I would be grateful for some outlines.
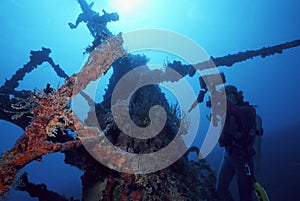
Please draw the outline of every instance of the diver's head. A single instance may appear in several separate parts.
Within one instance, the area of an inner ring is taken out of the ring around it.
[[[236,105],[242,105],[244,104],[244,100],[243,93],[242,91],[238,91],[236,87],[231,85],[227,85],[229,86],[225,86],[225,91],[227,99],[229,100]]]

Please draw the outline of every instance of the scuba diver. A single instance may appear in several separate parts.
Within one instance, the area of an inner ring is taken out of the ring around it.
[[[260,116],[256,114],[255,106],[250,105],[249,102],[244,101],[243,91],[238,91],[235,86],[228,86],[219,88],[218,86],[226,82],[226,79],[224,73],[214,74],[203,75],[199,77],[199,82],[201,89],[197,98],[193,103],[188,111],[191,112],[198,104],[203,102],[205,94],[209,91],[211,95],[206,103],[207,107],[212,108],[212,112],[208,117],[214,126],[218,126],[219,122],[225,123],[219,139],[219,145],[224,148],[224,155],[218,175],[216,187],[216,193],[221,201],[232,201],[234,200],[228,188],[235,174],[236,175],[238,184],[240,201],[252,201],[252,194],[255,189],[256,196],[259,201],[269,201],[268,195],[264,189],[256,180],[254,174],[258,169],[259,163],[261,136],[263,135],[262,120]],[[226,94],[225,102],[223,101],[224,93]],[[223,107],[225,103],[228,107]],[[213,103],[211,100],[213,98]]]
[[[67,23],[71,29],[75,29],[81,22],[85,22],[91,34],[94,38],[93,47],[95,46],[95,47],[101,43],[106,39],[111,36],[112,36],[112,33],[108,30],[107,25],[108,22],[114,21],[118,21],[119,17],[117,13],[108,13],[104,10],[102,10],[103,14],[100,17],[99,13],[92,10],[92,5],[93,7],[94,3],[89,4],[84,0],[77,0],[81,7],[82,11],[82,12],[77,18],[75,24],[71,23]]]
[[[232,201],[234,200],[228,188],[234,176],[236,174],[239,191],[239,196],[241,201],[252,201],[253,183],[252,179],[249,175],[253,174],[253,157],[255,153],[253,146],[255,134],[251,131],[255,129],[255,119],[256,115],[255,108],[245,101],[241,91],[239,93],[236,87],[232,86],[226,86],[225,91],[227,98],[227,109],[226,118],[223,130],[219,140],[220,146],[225,148],[224,154],[220,169],[218,174],[218,178],[216,188],[216,192],[221,201]]]
[[[232,196],[228,189],[234,175],[236,175],[238,185],[240,201],[252,201],[252,193],[254,188],[259,201],[270,201],[264,189],[256,180],[254,174],[254,157],[257,151],[258,151],[255,142],[263,133],[260,116],[256,114],[255,107],[244,101],[243,91],[238,91],[235,86],[226,86],[225,91],[227,98],[227,102],[226,117],[223,130],[219,140],[220,146],[225,148],[224,154],[220,170],[219,171],[216,187],[216,192],[221,201],[233,201]]]

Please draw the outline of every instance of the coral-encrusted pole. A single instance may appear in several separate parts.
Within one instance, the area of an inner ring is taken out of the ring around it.
[[[73,97],[78,94],[79,91],[85,89],[90,82],[95,80],[101,77],[103,73],[104,73],[110,68],[112,63],[119,58],[126,55],[128,53],[122,48],[123,40],[122,35],[118,34],[117,36],[109,39],[104,44],[99,46],[92,51],[87,61],[84,66],[78,74],[74,75],[69,79],[74,80],[73,93]]]
[[[82,123],[71,110],[68,106],[72,98],[82,90],[92,81],[97,79],[110,68],[112,62],[122,56],[126,55],[126,51],[122,48],[123,40],[121,34],[120,34],[115,37],[109,39],[97,47],[91,54],[81,71],[67,79],[64,85],[51,93],[47,94],[41,91],[32,93],[33,95],[30,100],[33,107],[29,110],[34,116],[32,121],[20,138],[18,139],[13,148],[4,153],[0,159],[0,197],[2,197],[11,187],[19,170],[27,164],[34,160],[40,160],[43,155],[61,151],[65,151],[81,145],[81,140],[76,140],[68,141],[64,143],[60,143],[48,141],[48,136],[55,136],[58,127],[62,130],[69,128],[76,132],[84,133],[84,136],[94,135],[93,130],[85,128]]]

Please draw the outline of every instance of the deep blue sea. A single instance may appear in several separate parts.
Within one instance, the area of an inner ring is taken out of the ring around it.
[[[167,30],[184,35],[202,47],[209,56],[219,57],[248,50],[253,50],[286,42],[300,39],[300,0],[246,0],[242,1],[234,0],[179,0],[94,0],[93,9],[101,14],[103,9],[108,12],[118,12],[120,21],[108,23],[108,28],[114,34],[132,32],[130,31],[152,28]],[[262,139],[262,145],[260,171],[256,177],[267,191],[271,201],[300,200],[300,160],[299,156],[300,130],[300,47],[295,47],[265,58],[258,57],[235,64],[231,67],[222,67],[218,69],[226,74],[226,84],[234,85],[244,92],[245,99],[258,106],[257,111],[263,120],[263,126],[265,133]],[[74,23],[81,12],[80,6],[76,0],[0,0],[0,69],[0,87],[20,68],[29,61],[30,50],[39,50],[43,47],[50,48],[53,60],[63,68],[68,75],[78,72],[87,58],[83,53],[85,48],[92,43],[93,38],[85,24],[81,23],[76,29],[70,29],[68,22]],[[42,162],[34,161],[21,170],[27,171],[31,182],[37,183],[46,183],[49,189],[68,197],[81,198],[81,184],[80,177],[83,173],[75,167],[65,164],[63,154],[58,153],[44,156]],[[55,87],[64,83],[47,64],[43,64],[25,76],[16,90],[42,88],[48,83]],[[19,127],[0,119],[0,154],[12,147],[14,143],[23,132]],[[146,51],[142,52],[150,58],[149,64],[163,65],[166,60],[171,61],[177,57],[164,53]],[[216,172],[219,167],[222,155],[222,151],[217,144],[212,152],[206,158]],[[10,201],[25,201],[38,200],[30,197],[26,192],[11,191],[5,200]],[[111,73],[110,71],[102,78],[96,99],[100,102]],[[203,129],[199,129],[193,144],[200,147],[203,140]],[[195,82],[191,80],[192,88],[199,89],[197,77]],[[204,103],[200,108],[204,117],[207,110]],[[179,48],[180,44],[174,42],[174,47]],[[236,188],[234,183],[232,190],[236,194]],[[195,100],[185,100],[191,102]]]

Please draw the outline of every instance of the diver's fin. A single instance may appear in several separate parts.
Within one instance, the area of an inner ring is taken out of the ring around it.
[[[258,201],[270,201],[266,192],[264,188],[257,182],[255,184],[255,191],[257,198]]]

